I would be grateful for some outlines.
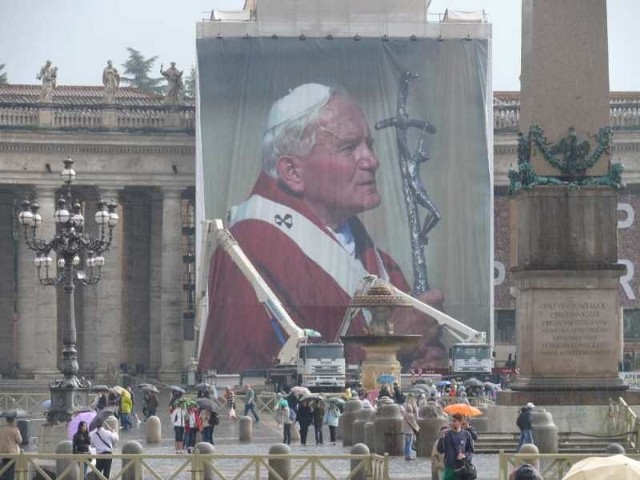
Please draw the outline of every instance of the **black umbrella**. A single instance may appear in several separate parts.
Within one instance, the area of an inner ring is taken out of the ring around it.
[[[111,388],[106,385],[100,384],[96,385],[92,385],[91,387],[91,390],[96,392],[109,391],[110,389]]]
[[[144,386],[140,386],[140,389],[144,391],[156,393],[160,393],[159,392],[158,388],[154,385],[150,384],[141,384]]]
[[[198,405],[198,408],[213,411],[216,407],[212,399],[204,397],[202,397],[195,400],[197,405]]]
[[[483,383],[478,379],[473,377],[464,381],[464,385],[467,387],[479,387],[483,386]]]
[[[168,388],[171,390],[179,392],[184,394],[185,392],[186,394],[186,390],[180,386],[176,385],[168,385]]]
[[[89,432],[90,431],[100,427],[108,417],[114,415],[114,411],[109,409],[105,409],[101,410],[91,422],[88,427]]]
[[[0,417],[9,418],[25,418],[30,416],[29,412],[25,410],[21,409],[8,409],[10,410],[5,410],[0,413]]]
[[[212,387],[210,384],[203,382],[194,386],[194,389],[198,391],[207,391],[211,392],[212,391]]]

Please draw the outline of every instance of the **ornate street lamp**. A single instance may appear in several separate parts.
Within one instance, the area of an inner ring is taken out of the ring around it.
[[[50,241],[37,237],[38,227],[43,223],[38,204],[27,200],[21,202],[22,210],[17,218],[23,227],[24,238],[28,247],[36,253],[34,264],[37,270],[39,282],[43,285],[62,285],[65,294],[64,299],[65,314],[63,334],[62,371],[64,378],[55,380],[50,384],[51,402],[48,419],[50,423],[67,422],[82,402],[86,402],[87,389],[91,385],[85,379],[77,379],[78,367],[76,344],[76,329],[74,303],[74,292],[76,285],[94,285],[99,281],[105,260],[102,254],[109,249],[113,236],[113,230],[120,220],[116,211],[117,205],[114,201],[106,202],[100,199],[95,217],[99,232],[95,237],[83,232],[85,223],[80,202],[72,197],[71,186],[76,179],[76,173],[73,167],[73,160],[68,157],[64,162],[64,168],[61,173],[64,183],[54,216],[56,232]],[[78,269],[84,257],[85,270]],[[55,252],[56,260],[50,255]]]

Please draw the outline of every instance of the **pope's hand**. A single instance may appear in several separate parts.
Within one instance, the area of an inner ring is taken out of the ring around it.
[[[446,350],[440,341],[440,326],[436,320],[424,313],[412,307],[402,307],[395,310],[391,317],[394,327],[394,334],[417,334],[422,336],[420,343],[414,348],[401,350],[398,356],[404,364],[411,362],[411,368],[446,368],[447,360]],[[436,308],[441,308],[444,301],[444,293],[438,289],[433,289],[415,297],[419,300]]]

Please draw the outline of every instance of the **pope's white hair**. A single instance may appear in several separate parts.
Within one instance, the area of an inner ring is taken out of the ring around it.
[[[319,118],[323,109],[333,97],[339,96],[351,99],[350,95],[340,87],[329,87],[329,93],[326,101],[322,101],[311,107],[302,115],[282,122],[271,128],[265,130],[263,137],[261,149],[262,170],[276,180],[279,176],[277,168],[278,160],[285,155],[305,156],[309,154],[315,145],[316,137],[316,129],[312,128]]]

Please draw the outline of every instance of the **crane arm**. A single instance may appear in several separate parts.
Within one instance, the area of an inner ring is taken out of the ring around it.
[[[412,307],[424,313],[433,318],[441,325],[446,328],[449,333],[461,342],[476,343],[486,343],[486,333],[477,331],[465,324],[455,319],[435,308],[415,298],[399,289],[389,282],[381,279],[373,275],[369,275],[363,278],[362,286],[357,293],[362,293],[375,286],[383,286],[392,290],[394,294],[402,297],[408,301]],[[350,307],[345,313],[337,338],[345,335],[359,308]]]
[[[300,328],[291,318],[278,298],[246,255],[229,230],[225,228],[221,219],[206,222],[212,224],[215,232],[217,243],[230,257],[253,288],[259,301],[282,328],[288,337],[281,349],[277,357],[280,364],[290,364],[296,362],[298,354],[298,346],[307,336],[320,336],[317,332]]]

